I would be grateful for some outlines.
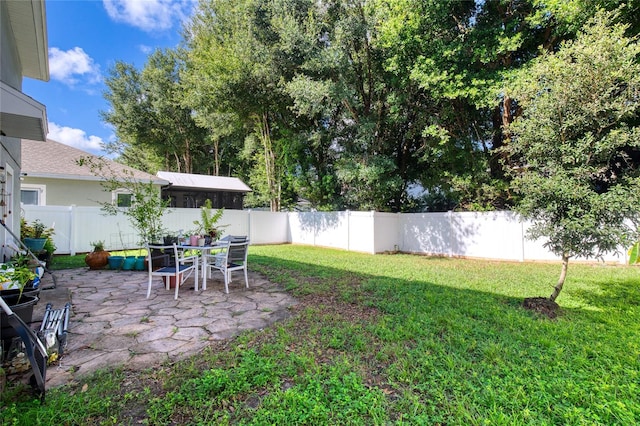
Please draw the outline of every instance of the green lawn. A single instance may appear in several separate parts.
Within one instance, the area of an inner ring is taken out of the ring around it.
[[[136,374],[120,370],[100,373],[79,383],[49,391],[45,407],[10,388],[3,396],[0,419],[7,424],[345,424],[549,425],[640,424],[640,268],[623,266],[570,264],[568,279],[558,301],[562,311],[556,320],[545,319],[520,307],[524,297],[549,296],[561,269],[559,264],[514,263],[435,258],[406,255],[370,255],[316,248],[285,245],[250,247],[250,268],[283,285],[301,301],[288,319],[266,330],[249,332],[232,341],[220,343],[194,359]]]

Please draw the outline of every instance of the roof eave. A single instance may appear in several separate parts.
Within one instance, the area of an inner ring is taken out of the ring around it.
[[[44,0],[25,0],[21,1],[10,1],[6,3],[9,19],[14,35],[16,47],[21,64],[22,71],[22,75],[28,77],[44,81],[49,81],[48,46],[46,16],[46,12]]]
[[[94,182],[105,181],[105,179],[100,177],[95,176],[77,175],[67,174],[47,173],[43,173],[35,172],[31,173],[25,170],[24,174],[29,178],[41,178],[52,179],[90,181]],[[169,182],[165,180],[159,179],[133,179],[136,181],[141,182],[145,182],[151,181],[153,184],[163,186],[169,184]]]
[[[48,130],[46,106],[1,81],[0,81],[0,97],[2,101],[0,104],[0,129],[5,136],[41,141],[45,141]]]
[[[171,185],[171,190],[206,190],[211,191],[232,192],[243,193],[250,192],[254,192],[250,189],[239,189],[219,188],[209,187],[187,186],[181,186]]]

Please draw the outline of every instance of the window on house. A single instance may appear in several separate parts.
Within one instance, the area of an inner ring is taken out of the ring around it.
[[[130,207],[132,203],[132,194],[126,193],[117,193],[116,195],[115,193],[116,202],[118,207]]]
[[[20,192],[20,200],[21,204],[26,205],[45,205],[45,187],[41,185],[22,185]]]
[[[21,203],[27,205],[38,205],[39,201],[39,195],[37,190],[21,190]]]

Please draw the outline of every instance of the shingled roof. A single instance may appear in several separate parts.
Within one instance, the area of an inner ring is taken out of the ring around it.
[[[91,172],[88,165],[78,165],[77,160],[81,158],[102,158],[110,169],[118,172],[125,170],[131,173],[133,178],[142,181],[152,181],[157,184],[165,185],[169,182],[156,176],[115,162],[105,157],[100,157],[58,142],[49,139],[45,142],[23,139],[21,144],[22,154],[22,164],[21,171],[31,177],[82,180],[101,180]]]

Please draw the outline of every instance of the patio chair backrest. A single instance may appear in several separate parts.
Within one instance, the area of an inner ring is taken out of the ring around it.
[[[246,263],[249,242],[247,237],[241,237],[236,243],[231,239],[228,247],[227,262],[233,264],[239,264]]]

